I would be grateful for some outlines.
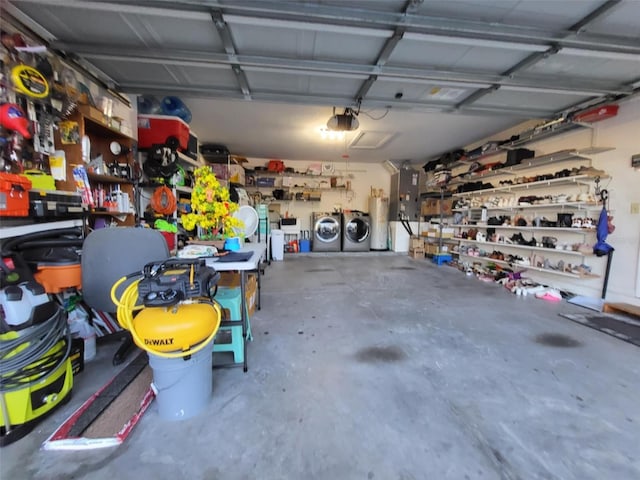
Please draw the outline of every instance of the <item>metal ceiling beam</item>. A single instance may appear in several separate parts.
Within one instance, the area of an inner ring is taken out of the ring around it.
[[[247,77],[237,59],[237,53],[231,32],[220,10],[211,10],[211,18],[218,33],[221,39],[226,53],[230,62],[232,70],[236,78],[240,88],[246,100],[251,100],[251,91]]]
[[[542,60],[558,53],[561,49],[560,40],[554,42],[546,51],[532,53],[512,67],[502,73],[502,77],[513,78],[517,73],[525,70]],[[620,0],[606,0],[604,3],[570,27],[568,31],[574,34],[581,33],[584,28],[588,25],[620,3]],[[486,89],[478,91],[464,99],[456,105],[456,109],[466,108],[472,103],[489,94],[494,92],[500,88],[500,84],[495,84]]]
[[[368,97],[367,102],[367,108],[391,108],[401,110],[459,113],[465,115],[509,115],[522,118],[539,117],[545,117],[555,113],[551,110],[519,107],[487,106],[474,106],[461,112],[454,112],[453,105],[424,101],[406,101],[390,100],[386,98],[376,98]],[[225,100],[245,100],[237,90],[213,88],[209,85],[186,86],[177,84],[172,84],[129,82],[120,86],[124,93],[136,94],[141,92],[154,95],[178,94],[184,97],[207,98],[219,98]],[[315,105],[326,106],[328,102],[335,104],[344,104],[352,99],[348,96],[331,96],[308,94],[296,94],[287,92],[257,91],[252,91],[252,101],[300,104],[301,105]]]
[[[502,73],[500,77],[507,78],[513,78],[516,73],[525,69],[545,58],[558,52],[558,47],[553,47],[544,52],[536,52],[529,55],[512,67]],[[497,83],[489,87],[475,92],[459,102],[456,106],[457,109],[461,109],[482,98],[485,96],[498,90],[502,86]]]
[[[382,67],[387,63],[393,52],[403,37],[405,31],[404,27],[396,26],[392,36],[387,40],[378,55],[374,65],[377,67]],[[365,97],[377,79],[377,75],[372,74],[360,87],[355,96],[355,101],[356,105],[360,106]],[[407,0],[403,8],[403,14],[406,15],[411,12],[415,12],[423,1],[424,0]]]
[[[502,77],[491,72],[473,71],[457,71],[453,70],[384,66],[313,60],[304,60],[271,56],[237,55],[231,60],[227,54],[174,49],[149,51],[141,48],[130,48],[125,51],[118,48],[97,45],[54,42],[51,46],[56,49],[74,53],[92,60],[119,61],[127,62],[182,65],[209,68],[223,68],[236,62],[246,70],[260,68],[266,71],[298,72],[302,74],[317,75],[330,74],[339,76],[362,75],[370,76],[376,75],[378,80],[399,81],[406,81],[418,83],[435,83],[442,86],[449,85],[476,88],[490,87],[495,84],[507,86],[532,88],[543,93],[547,88],[555,93],[562,91],[570,94],[577,90],[595,95],[618,94],[628,94],[634,90],[628,86],[611,85],[607,82],[585,82],[557,77],[551,79],[546,77],[520,77],[516,78]]]
[[[621,0],[607,0],[602,4],[569,28],[568,30],[576,34],[581,34],[588,25],[599,18],[619,4],[621,3]]]

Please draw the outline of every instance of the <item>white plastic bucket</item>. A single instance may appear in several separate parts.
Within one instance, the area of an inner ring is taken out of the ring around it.
[[[181,420],[193,417],[202,411],[208,404],[212,396],[213,387],[212,358],[213,340],[208,345],[187,360],[183,358],[167,358],[149,353],[149,363],[153,371],[153,388],[155,392],[160,417],[169,421]]]

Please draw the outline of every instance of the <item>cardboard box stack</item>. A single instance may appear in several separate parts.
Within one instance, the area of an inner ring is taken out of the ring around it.
[[[409,251],[409,255],[413,258],[425,258],[425,244],[422,238],[418,237],[411,237],[410,240]]]

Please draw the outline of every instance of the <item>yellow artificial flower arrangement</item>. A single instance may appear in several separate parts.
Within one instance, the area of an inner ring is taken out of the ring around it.
[[[204,231],[200,238],[209,239],[242,236],[236,232],[244,227],[244,223],[232,214],[240,208],[237,203],[230,201],[229,190],[220,184],[210,166],[201,166],[194,171],[194,183],[191,195],[191,213],[181,214],[182,226],[189,231],[199,227]]]

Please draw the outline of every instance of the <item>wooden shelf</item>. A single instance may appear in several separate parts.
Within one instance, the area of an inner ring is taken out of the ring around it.
[[[106,166],[115,163],[126,164],[133,170],[133,155],[129,154],[125,155],[115,156],[111,153],[110,146],[112,142],[117,142],[130,151],[134,151],[135,143],[133,138],[108,124],[108,119],[97,109],[88,105],[81,105],[66,119],[73,124],[77,124],[77,131],[63,142],[60,131],[55,131],[55,148],[65,152],[66,160],[66,181],[56,181],[57,190],[75,192],[77,188],[73,173],[74,168],[81,165],[87,168],[83,158],[82,143],[81,139],[86,135],[90,141],[90,158],[94,160],[100,157]],[[128,196],[129,202],[132,206],[135,198],[135,186],[132,180],[108,174],[99,174],[87,171],[88,182],[94,196],[99,185],[103,186],[105,191],[110,190],[117,190]],[[107,216],[113,217],[120,226],[135,226],[135,212],[111,212],[90,210],[87,219],[88,224],[92,226],[92,218]],[[64,143],[68,141],[76,141],[76,143]]]
[[[123,140],[130,141],[134,139],[119,130],[113,128],[106,123],[104,115],[96,109],[88,105],[81,105],[77,107],[79,112],[82,116],[84,121],[84,129],[86,134],[93,134],[98,136],[107,137],[115,139],[119,138]]]

